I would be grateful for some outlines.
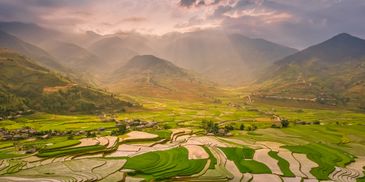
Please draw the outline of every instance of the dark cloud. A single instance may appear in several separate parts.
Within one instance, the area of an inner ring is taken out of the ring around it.
[[[258,0],[174,0],[172,4],[170,0],[83,0],[0,0],[0,21],[14,21],[34,23],[66,31],[78,28],[82,30],[99,29],[101,34],[105,30],[109,33],[115,30],[153,28],[160,32],[179,31],[191,27],[203,27],[210,24],[218,26],[226,31],[240,33],[252,37],[262,38],[297,48],[303,48],[326,39],[338,33],[344,32],[365,38],[365,0],[359,0]]]
[[[198,0],[180,0],[179,5],[183,7],[190,7],[194,5],[196,5],[197,1]]]
[[[209,6],[216,5],[223,1],[224,0],[213,0],[209,1],[203,0],[180,0],[178,4],[183,7],[189,8],[192,7]]]
[[[365,1],[351,0],[308,0],[304,1],[298,0],[285,1],[277,0],[239,0],[234,6],[224,5],[219,6],[209,18],[222,20],[222,28],[228,31],[240,33],[253,37],[263,38],[300,49],[319,42],[331,37],[338,33],[345,32],[365,38],[365,19],[361,17],[365,17]]]

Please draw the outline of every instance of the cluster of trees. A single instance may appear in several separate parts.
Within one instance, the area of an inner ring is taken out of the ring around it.
[[[32,100],[30,104],[36,109],[38,110],[55,113],[75,112],[88,113],[93,113],[97,110],[113,110],[118,109],[119,112],[123,112],[125,110],[123,108],[127,106],[131,106],[131,103],[125,102],[118,99],[113,96],[115,95],[109,95],[102,93],[93,90],[80,87],[73,87],[66,90],[61,90],[57,92],[43,95],[41,98]]]
[[[124,123],[122,123],[118,125],[116,130],[112,130],[111,133],[112,136],[116,136],[124,134],[127,132],[127,125]]]
[[[289,123],[290,124],[288,120],[286,119],[282,119],[280,123],[280,125],[274,124],[273,123],[271,127],[274,128],[285,128],[289,127]]]
[[[24,110],[27,108],[24,104],[23,100],[19,98],[14,95],[5,93],[0,90],[0,117],[4,116],[8,116],[15,112],[22,110]]]
[[[213,121],[203,120],[202,123],[202,128],[206,130],[207,134],[208,133],[218,134],[219,131],[219,127],[218,123],[214,123]]]
[[[243,123],[241,123],[239,129],[239,130],[244,131],[242,130],[251,131],[255,131],[258,127],[255,125],[254,124],[246,127]]]
[[[226,134],[230,131],[238,129],[244,131],[242,130],[250,131],[254,131],[258,128],[257,127],[256,125],[251,125],[246,127],[242,122],[239,127],[240,128],[238,128],[231,124],[227,125],[224,126],[224,128],[220,128],[218,124],[212,121],[204,120],[202,122],[202,128],[206,130],[207,133],[212,133],[216,135],[219,135]]]
[[[282,121],[281,119],[281,124],[283,128],[287,128],[289,125],[289,121],[287,119],[283,119]]]

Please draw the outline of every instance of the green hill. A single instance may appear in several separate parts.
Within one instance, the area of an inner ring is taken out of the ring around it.
[[[92,110],[96,112],[103,110],[118,109],[120,110],[131,104],[117,99],[112,95],[95,89],[82,87],[72,82],[68,79],[54,73],[45,68],[33,63],[27,58],[17,53],[4,49],[0,49],[0,56],[0,115],[6,115],[12,112],[28,109],[29,108],[35,110],[56,113],[79,112],[89,112]]]
[[[144,55],[142,56],[136,56],[130,60],[123,66],[115,71],[107,81],[106,86],[113,91],[135,95],[150,96],[154,97],[188,99],[205,99],[217,91],[213,84],[200,78],[196,75],[186,70],[176,66],[170,62],[151,55]]]
[[[278,61],[258,83],[260,87],[257,95],[268,98],[283,99],[314,101],[322,104],[352,106],[363,108],[365,101],[364,97],[365,93],[365,40],[346,34],[340,34],[322,43],[310,47],[304,50]]]
[[[32,59],[33,59],[33,62],[50,69],[65,73],[71,71],[66,68],[60,64],[56,62],[52,56],[42,49],[36,46],[26,42],[14,36],[9,34],[2,31],[0,31],[0,47],[2,48],[6,48],[15,51]]]

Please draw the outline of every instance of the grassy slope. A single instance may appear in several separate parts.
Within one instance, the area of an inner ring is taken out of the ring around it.
[[[266,174],[270,174],[272,172],[271,171],[265,164],[252,160],[255,151],[253,149],[245,148],[220,148],[225,154],[229,160],[230,160],[234,161],[236,165],[242,173]]]
[[[215,169],[215,165],[217,164],[217,160],[209,149],[208,147],[204,146],[203,147],[204,149],[209,155],[210,162],[209,169]]]
[[[77,145],[81,143],[79,140],[68,140],[61,142],[48,146],[45,147],[45,150],[51,150],[58,149],[62,148],[69,147]]]
[[[129,169],[134,169],[138,175],[146,175],[156,180],[169,178],[175,176],[189,176],[197,173],[201,171],[204,167],[207,161],[208,160],[188,160],[188,150],[182,147],[179,147],[165,151],[151,152],[133,157],[128,159],[127,163],[125,164],[124,168]]]
[[[107,147],[100,145],[95,145],[91,146],[87,146],[71,148],[64,148],[58,149],[60,148],[42,150],[37,153],[37,156],[42,157],[48,157],[46,158],[52,157],[56,157],[69,155],[76,154],[80,154],[88,152],[95,152],[102,151]]]
[[[278,164],[280,168],[283,173],[283,176],[290,177],[295,177],[295,176],[290,169],[289,166],[290,165],[289,162],[279,156],[278,157],[278,152],[272,151],[270,151],[269,154],[270,156],[278,161]]]
[[[5,50],[0,50],[0,92],[1,100],[0,109],[0,115],[4,114],[5,115],[12,111],[17,111],[29,107],[36,110],[59,113],[80,112],[90,112],[99,110],[114,109],[121,109],[130,104],[114,98],[112,95],[95,89],[81,87],[74,84],[69,80],[29,61],[30,60],[16,53]]]
[[[310,143],[310,144],[299,146],[285,146],[285,149],[286,148],[293,152],[298,153],[306,154],[309,159],[315,162],[320,166],[317,167],[312,169],[311,172],[313,175],[319,179],[323,180],[327,180],[330,173],[334,171],[335,170],[335,166],[343,167],[347,164],[354,161],[354,157],[351,155],[340,150],[331,148],[327,146],[322,144]]]
[[[184,100],[206,100],[220,91],[210,82],[202,79],[186,70],[176,66],[170,62],[151,55],[143,55],[141,56],[136,56],[130,60],[120,68],[116,70],[110,78],[108,78],[104,86],[113,91],[113,92],[122,93],[138,96],[145,96],[161,98],[179,99],[184,98]]]

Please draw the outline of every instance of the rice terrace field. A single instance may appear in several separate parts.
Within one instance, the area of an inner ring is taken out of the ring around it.
[[[222,97],[220,103],[188,102],[152,98],[134,97],[135,101],[142,103],[144,108],[117,114],[113,120],[105,121],[98,116],[88,115],[56,115],[41,113],[35,113],[18,119],[1,121],[1,127],[6,130],[20,130],[26,128],[37,130],[55,130],[55,135],[47,137],[37,136],[15,141],[1,141],[0,146],[0,181],[162,181],[299,181],[363,181],[365,161],[365,115],[347,110],[311,109],[270,105],[266,103],[245,103],[244,99],[231,95],[227,97]],[[121,121],[133,121],[138,120],[158,123],[152,127],[140,128],[130,126],[122,133],[115,133]],[[287,127],[283,127],[273,116],[287,119],[289,123]],[[210,122],[218,126],[219,131],[213,131],[205,124]]]
[[[0,182],[228,182],[365,182],[365,0],[0,0]]]

